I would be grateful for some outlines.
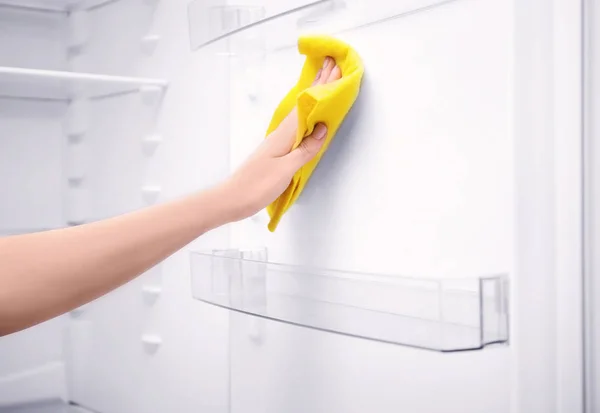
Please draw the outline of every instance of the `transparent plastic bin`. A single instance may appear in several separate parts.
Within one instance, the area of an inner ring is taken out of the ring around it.
[[[508,342],[507,279],[506,275],[497,275],[458,279],[424,279],[294,266],[267,262],[267,250],[226,250],[209,253],[191,253],[193,295],[198,300],[232,310],[279,322],[360,338],[436,351],[447,352],[481,349],[489,345]]]
[[[246,44],[248,39],[259,37],[270,51],[286,47],[294,46],[299,33],[314,32],[333,34],[340,33],[344,31],[427,10],[438,5],[442,5],[457,0],[407,0],[383,2],[374,7],[370,3],[353,0],[298,0],[279,5],[274,2],[267,6],[243,5],[228,5],[216,4],[202,0],[192,0],[188,6],[188,19],[191,50],[197,50],[214,43],[231,38],[235,38],[237,51],[245,53],[258,50],[255,46]],[[277,36],[267,35],[276,32]]]

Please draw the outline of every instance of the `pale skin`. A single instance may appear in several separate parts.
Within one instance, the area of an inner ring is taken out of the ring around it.
[[[0,336],[24,329],[74,309],[105,294],[138,276],[203,234],[217,227],[252,216],[276,199],[287,187],[296,171],[315,156],[323,145],[327,131],[325,125],[319,124],[310,136],[305,137],[301,145],[292,151],[297,129],[297,116],[295,109],[231,177],[211,189],[190,195],[184,198],[105,220],[79,226],[39,233],[0,238]],[[314,84],[329,83],[341,78],[341,71],[332,58],[327,58]]]

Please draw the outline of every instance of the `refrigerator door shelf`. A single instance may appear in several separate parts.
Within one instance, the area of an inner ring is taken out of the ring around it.
[[[0,67],[0,97],[9,98],[34,100],[67,101],[81,98],[98,99],[132,93],[143,93],[150,89],[155,95],[157,91],[162,95],[167,88],[168,82],[162,79],[127,77],[75,72],[43,70],[13,67]]]
[[[232,38],[232,43],[226,45],[230,54],[263,53],[295,46],[299,34],[315,32],[331,35],[428,10],[458,0],[411,0],[389,1],[379,7],[374,7],[368,2],[353,0],[305,0],[293,7],[288,6],[285,10],[256,6],[210,6],[203,0],[194,0],[189,4],[188,11],[190,46],[192,50],[199,50],[208,45]]]
[[[459,279],[427,279],[292,266],[268,262],[266,250],[225,250],[208,253],[191,253],[193,295],[198,300],[238,312],[285,323],[344,335],[441,352],[450,352],[482,349],[488,345],[508,342],[508,292],[506,274]]]

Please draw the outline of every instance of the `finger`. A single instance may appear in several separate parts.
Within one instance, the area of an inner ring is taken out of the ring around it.
[[[317,73],[317,74],[314,80],[313,81],[312,86],[317,85],[321,77],[323,69],[322,66]]]
[[[297,108],[294,108],[272,133],[268,136],[265,142],[268,152],[277,157],[287,155],[291,150],[296,140],[297,129],[298,127]]]
[[[327,128],[325,124],[319,123],[321,124],[317,124],[312,134],[304,138],[300,146],[284,157],[289,163],[291,168],[296,171],[316,156],[324,144],[327,133]]]
[[[326,81],[326,83],[330,83],[335,81],[341,78],[342,76],[341,69],[338,67],[340,66],[335,65],[335,66],[330,73],[328,78]]]
[[[335,65],[335,63],[334,59],[328,56],[327,56],[324,61],[318,81],[315,83],[320,84],[325,84],[331,73]]]
[[[277,128],[267,139],[268,148],[274,156],[283,156],[289,153],[296,140],[296,134],[298,125],[297,112],[295,107],[284,119]],[[335,63],[334,59],[330,57],[326,57],[322,66],[314,80],[313,85],[327,83],[329,79],[336,80],[342,75]]]

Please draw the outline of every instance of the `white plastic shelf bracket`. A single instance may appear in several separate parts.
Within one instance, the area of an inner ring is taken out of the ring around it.
[[[153,34],[149,34],[141,38],[140,47],[143,53],[147,55],[152,55],[156,49],[161,39],[162,38],[158,35]]]
[[[142,293],[144,302],[148,305],[154,305],[158,299],[162,292],[162,288],[160,286],[152,285],[144,285],[142,288]]]
[[[68,16],[67,31],[66,40],[68,49],[70,54],[77,54],[81,53],[87,44],[89,39],[89,15],[87,10],[77,10],[75,11],[71,11]]]
[[[147,85],[140,87],[139,91],[142,101],[146,104],[150,106],[155,105],[159,102],[162,97],[164,91],[163,87],[151,85]]]
[[[67,112],[64,118],[63,129],[64,133],[70,142],[76,142],[81,141],[88,129],[89,117],[89,102],[85,99],[75,99],[70,101]]]
[[[68,142],[66,153],[66,173],[69,185],[74,186],[80,186],[82,183],[85,176],[86,168],[86,159],[85,152],[86,146],[85,142],[79,141],[75,142]]]
[[[162,137],[157,134],[152,134],[145,136],[142,140],[141,144],[142,148],[142,152],[148,157],[152,156],[155,152],[157,148],[163,141]]]
[[[90,217],[89,206],[90,208],[89,190],[81,185],[79,186],[69,186],[66,191],[67,192],[66,205],[66,220],[68,225],[79,225],[85,223]]]
[[[158,349],[162,344],[162,339],[159,335],[153,334],[144,334],[141,338],[142,344],[145,350],[148,354],[152,354],[156,353]]]
[[[146,204],[151,205],[156,203],[160,194],[161,190],[162,189],[158,186],[147,185],[147,186],[142,187],[142,198]]]

